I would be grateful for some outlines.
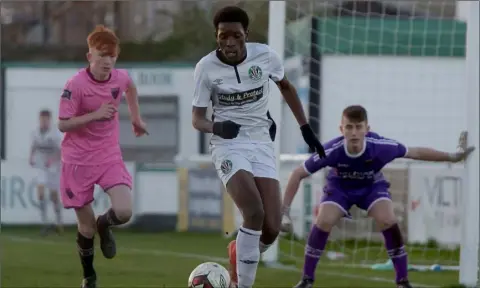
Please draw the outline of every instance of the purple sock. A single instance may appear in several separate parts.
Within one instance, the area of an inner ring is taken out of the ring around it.
[[[397,223],[391,227],[387,229],[382,232],[385,240],[385,244],[388,255],[392,261],[396,272],[396,281],[397,283],[402,280],[407,280],[408,274],[408,264],[407,253],[406,253],[402,235]]]
[[[328,239],[329,233],[322,230],[315,226],[313,226],[309,236],[307,244],[305,248],[305,256],[303,274],[304,278],[308,278],[309,279],[314,280],[316,267],[325,248]]]

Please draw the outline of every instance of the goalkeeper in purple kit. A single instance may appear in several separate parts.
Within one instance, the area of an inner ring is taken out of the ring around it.
[[[319,260],[325,248],[330,231],[343,216],[350,217],[349,210],[354,205],[368,212],[368,216],[375,219],[382,231],[385,241],[385,245],[388,255],[391,259],[396,273],[396,283],[398,288],[410,288],[407,272],[408,261],[403,239],[395,214],[389,191],[390,184],[384,177],[380,169],[397,158],[405,158],[417,160],[437,162],[459,162],[467,158],[475,147],[466,147],[466,132],[462,132],[457,153],[446,153],[429,148],[415,147],[408,148],[395,140],[385,138],[369,131],[367,112],[362,106],[349,106],[343,112],[340,129],[343,135],[330,141],[325,146],[326,158],[321,159],[315,154],[305,161],[303,165],[294,170],[288,182],[284,198],[284,221],[283,230],[288,230],[288,211],[302,179],[326,167],[332,168],[327,177],[327,181],[316,221],[310,233],[305,250],[305,259],[302,279],[294,288],[311,288],[315,279],[315,271]]]

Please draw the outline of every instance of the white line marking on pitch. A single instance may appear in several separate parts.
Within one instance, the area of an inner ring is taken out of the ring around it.
[[[125,252],[135,254],[145,254],[159,256],[170,256],[191,259],[197,259],[203,261],[211,261],[221,263],[228,263],[228,259],[223,257],[217,257],[206,255],[190,253],[186,253],[169,251],[148,249],[142,249],[126,247],[117,247]],[[320,274],[330,276],[347,278],[375,282],[395,284],[395,282],[391,280],[379,277],[369,277],[353,274],[349,274],[327,271],[320,271]],[[18,243],[24,242],[31,243],[36,243],[48,245],[70,245],[63,241],[53,241],[10,235],[12,236],[6,236],[5,238]],[[298,273],[303,271],[297,267],[278,264],[267,268]],[[435,288],[438,286],[435,286],[417,283],[410,283],[415,287]]]

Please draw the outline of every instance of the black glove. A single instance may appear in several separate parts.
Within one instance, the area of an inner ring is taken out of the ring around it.
[[[239,132],[241,125],[229,120],[221,122],[215,122],[213,125],[213,134],[219,136],[224,139],[232,139],[236,138]]]
[[[300,127],[304,140],[308,145],[310,149],[318,154],[320,158],[324,158],[326,157],[324,148],[314,133],[309,124],[306,124]]]

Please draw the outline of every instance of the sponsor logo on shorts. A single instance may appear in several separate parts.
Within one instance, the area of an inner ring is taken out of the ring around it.
[[[259,100],[263,97],[263,84],[261,87],[242,92],[235,93],[229,94],[217,94],[218,104],[225,106],[241,106],[247,104],[253,103]]]
[[[262,77],[262,70],[259,66],[253,65],[255,66],[251,66],[248,71],[249,78],[254,81],[259,81]]]
[[[232,163],[230,160],[227,159],[225,160],[221,163],[221,170],[223,174],[229,174],[231,172],[233,164]]]
[[[74,195],[71,189],[66,189],[65,192],[67,196],[69,199],[73,199],[74,197]]]

